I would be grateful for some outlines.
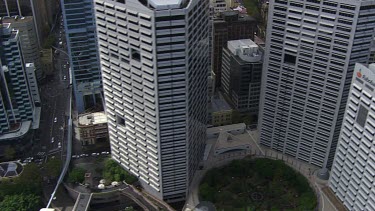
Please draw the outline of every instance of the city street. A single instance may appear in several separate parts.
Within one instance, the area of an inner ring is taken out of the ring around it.
[[[40,151],[46,152],[46,154],[53,154],[58,153],[54,156],[61,156],[60,152],[64,149],[65,129],[67,118],[66,113],[69,107],[69,93],[71,89],[69,85],[69,65],[67,64],[68,58],[64,53],[58,52],[60,53],[53,53],[53,57],[54,71],[52,76],[49,76],[44,84],[40,85],[40,93],[42,104],[42,111],[40,127]],[[64,43],[65,37],[63,33],[60,34],[63,30],[56,26],[55,33],[57,38],[55,46],[59,46],[59,41]],[[62,51],[66,51],[65,49],[61,49]]]

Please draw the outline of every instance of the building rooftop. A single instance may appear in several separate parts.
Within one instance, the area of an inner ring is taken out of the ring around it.
[[[259,47],[255,42],[250,39],[243,39],[239,40],[235,40],[229,41],[227,43],[227,47],[230,52],[234,55],[238,56],[241,59],[246,62],[257,62],[261,60],[262,58],[262,52],[259,51]]]
[[[23,121],[20,126],[17,130],[7,133],[1,134],[0,137],[0,141],[3,141],[12,139],[21,137],[27,133],[31,127],[32,122],[30,121]]]
[[[11,17],[3,17],[3,23],[17,23],[15,22],[24,23],[29,22],[33,20],[33,17],[31,16],[24,17],[18,16],[15,16]]]
[[[107,117],[105,113],[106,112],[95,112],[97,113],[84,114],[80,115],[78,119],[79,125],[91,125],[107,123]]]
[[[224,132],[235,130],[242,130],[246,129],[246,124],[244,123],[238,123],[240,124],[235,124],[222,126],[210,128],[207,128],[206,133],[209,134],[213,134],[226,131]]]
[[[230,106],[223,98],[219,97],[216,96],[216,97],[212,99],[211,106],[213,112],[221,111],[226,110],[231,110],[232,108]]]
[[[157,9],[173,9],[180,8],[180,6],[183,0],[150,0],[148,1],[150,5]]]

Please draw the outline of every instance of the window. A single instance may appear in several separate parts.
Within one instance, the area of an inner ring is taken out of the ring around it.
[[[357,118],[356,121],[360,126],[364,127],[366,120],[368,112],[368,111],[364,106],[360,105]]]
[[[137,61],[140,62],[141,58],[140,52],[137,50],[132,48],[131,51],[131,57],[132,59]]]
[[[125,119],[122,117],[118,115],[116,115],[116,123],[117,121],[118,125],[125,126]]]
[[[295,65],[296,61],[296,56],[288,54],[284,54],[284,63],[292,64]]]
[[[125,0],[117,0],[117,2],[125,4]]]

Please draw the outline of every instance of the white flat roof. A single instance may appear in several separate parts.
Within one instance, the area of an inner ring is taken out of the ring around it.
[[[105,112],[95,112],[97,113],[92,113],[80,115],[78,119],[79,125],[91,125],[107,123],[107,115],[106,117]]]
[[[168,9],[179,8],[182,2],[182,0],[149,0],[149,2],[154,8],[159,9]]]

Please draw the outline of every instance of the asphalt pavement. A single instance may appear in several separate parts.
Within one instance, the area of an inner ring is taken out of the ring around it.
[[[61,157],[61,151],[66,143],[64,143],[67,123],[67,113],[69,102],[69,94],[71,90],[69,83],[69,66],[67,63],[68,59],[67,55],[60,53],[53,53],[53,60],[54,68],[53,75],[48,77],[44,83],[40,87],[40,92],[42,104],[42,111],[40,127],[40,151],[44,151],[47,154],[56,154],[55,157]],[[58,45],[61,29],[57,28],[55,32],[57,38],[56,45],[57,47]],[[60,39],[65,40],[64,34],[62,34]],[[66,51],[64,48],[60,50]]]

